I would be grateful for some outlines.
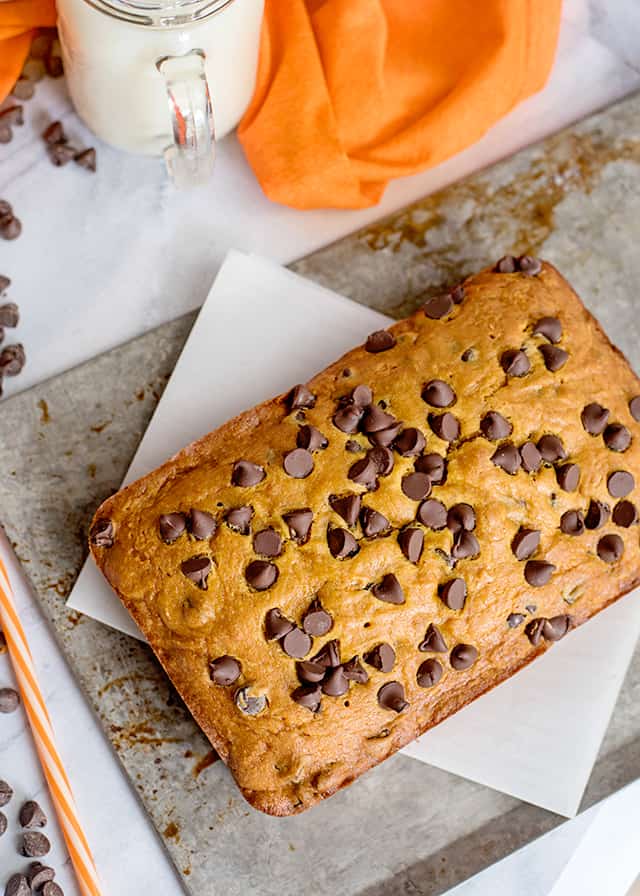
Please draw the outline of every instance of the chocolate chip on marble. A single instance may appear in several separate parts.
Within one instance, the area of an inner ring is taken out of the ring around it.
[[[310,452],[325,449],[328,445],[328,440],[316,427],[307,424],[300,427],[297,434],[296,443],[298,448],[305,449]]]
[[[527,441],[520,447],[519,451],[523,470],[528,473],[533,473],[538,471],[543,459],[541,453],[533,442]]]
[[[290,536],[298,545],[304,544],[308,541],[313,520],[313,514],[310,508],[302,508],[285,513],[281,516],[288,527]]]
[[[9,784],[5,780],[0,780],[0,807],[3,807],[9,803],[13,796],[13,790]]]
[[[383,642],[377,645],[362,656],[366,663],[379,671],[386,673],[390,672],[394,667],[396,658],[396,654],[393,648],[388,644]]]
[[[429,423],[434,434],[445,441],[452,442],[456,440],[460,434],[460,424],[457,418],[448,411],[441,415],[430,414],[428,418]]]
[[[433,407],[440,408],[444,408],[449,407],[455,403],[456,399],[455,393],[451,386],[442,380],[435,379],[427,383],[422,390],[421,396],[424,401]]]
[[[17,327],[20,319],[19,309],[16,303],[11,302],[0,305],[0,326],[4,328],[13,328]],[[0,293],[3,291],[0,288]]]
[[[408,703],[405,698],[404,688],[401,683],[395,681],[384,684],[379,690],[377,696],[379,705],[384,709],[390,710],[399,713],[408,707]]]
[[[299,680],[304,684],[317,684],[322,681],[326,673],[327,666],[313,661],[301,661],[296,664],[296,669]]]
[[[478,556],[480,552],[480,546],[478,540],[475,535],[467,531],[461,530],[455,534],[453,544],[451,551],[451,555],[455,560],[474,558]]]
[[[528,358],[525,352],[521,349],[517,350],[506,350],[501,356],[500,362],[503,369],[507,376],[516,377],[524,377],[530,370],[531,366]]]
[[[37,858],[44,856],[50,851],[50,843],[46,835],[38,831],[27,831],[23,834],[22,841],[22,847],[21,852],[23,856]]]
[[[337,496],[333,495],[329,497],[329,503],[332,509],[351,527],[357,522],[361,506],[361,496],[358,494],[348,494],[343,496]]]
[[[605,503],[591,499],[585,520],[585,525],[587,529],[593,530],[601,528],[608,520],[610,513],[610,508]]]
[[[524,622],[525,618],[524,614],[516,613],[511,613],[507,618],[507,625],[511,628],[517,627]]]
[[[7,376],[11,377],[16,376],[22,371],[26,362],[26,357],[24,348],[21,343],[15,343],[7,346],[0,351],[0,376]]]
[[[359,547],[353,535],[347,530],[340,528],[333,528],[328,530],[327,539],[328,545],[330,552],[335,559],[343,560],[352,556],[358,552]]]
[[[360,684],[365,684],[369,679],[369,675],[360,662],[359,658],[356,655],[342,666],[345,677],[350,681]]]
[[[444,638],[438,628],[431,622],[427,628],[424,638],[417,648],[422,652],[436,652],[441,653],[447,651],[447,646]]]
[[[442,677],[443,671],[441,663],[433,657],[424,661],[419,667],[416,674],[417,684],[423,688],[428,688],[437,684]]]
[[[433,297],[426,302],[423,307],[423,311],[427,317],[434,320],[438,320],[450,314],[454,307],[454,303],[452,297],[448,294],[442,294]]]
[[[386,430],[390,427],[395,426],[398,422],[394,416],[386,412],[379,405],[373,404],[366,409],[361,422],[361,428],[364,433],[369,434],[375,433],[379,431]]]
[[[19,822],[22,827],[28,829],[41,828],[47,826],[47,819],[46,815],[38,803],[32,799],[24,803],[21,808],[19,814]]]
[[[578,536],[584,533],[585,527],[584,513],[580,510],[569,510],[562,514],[560,521],[560,528],[563,533],[572,536]]]
[[[159,517],[158,526],[160,537],[164,543],[171,544],[177,540],[186,530],[186,515],[180,512],[171,512],[173,513],[164,514]]]
[[[438,594],[443,603],[450,609],[456,611],[463,609],[467,596],[467,590],[465,581],[460,578],[454,578],[442,584],[438,588]]]
[[[268,610],[265,616],[265,635],[268,641],[278,640],[285,636],[294,627],[293,623],[284,616],[279,608],[273,608]]]
[[[326,676],[321,685],[322,692],[328,696],[335,697],[344,695],[349,690],[349,682],[341,665],[331,669],[327,672]]]
[[[31,888],[28,883],[26,878],[23,874],[16,873],[11,876],[6,883],[5,892],[5,896],[31,896]]]
[[[283,543],[281,535],[273,527],[268,527],[254,534],[253,541],[253,545],[254,551],[258,554],[269,557],[277,557],[282,553]]]
[[[541,531],[522,527],[514,537],[511,543],[511,548],[514,555],[520,561],[525,560],[532,556],[539,547]]]
[[[622,500],[615,505],[612,516],[613,523],[623,528],[627,528],[638,523],[639,518],[637,509],[633,503],[627,500]]]
[[[607,487],[610,495],[615,498],[620,498],[625,497],[635,488],[635,480],[631,473],[624,471],[615,471],[608,476],[607,483]]]
[[[539,259],[529,255],[521,255],[518,259],[518,269],[520,272],[529,276],[537,276],[542,270],[542,264]]]
[[[510,422],[498,412],[494,411],[490,411],[481,419],[480,428],[484,436],[489,440],[496,441],[506,438],[512,433],[513,428]]]
[[[237,659],[229,655],[223,655],[209,662],[209,671],[212,682],[220,686],[229,686],[235,683],[241,674],[241,665]]]
[[[291,695],[292,700],[301,706],[308,709],[313,712],[317,712],[321,705],[321,689],[319,685],[312,687],[308,687],[303,685],[295,689]]]
[[[525,565],[524,575],[528,584],[533,587],[541,587],[547,584],[556,570],[555,565],[546,561],[538,560],[528,560]]]
[[[592,402],[585,406],[581,413],[581,419],[582,425],[586,432],[594,436],[600,435],[606,428],[610,413],[608,409],[596,402]]]
[[[443,529],[447,523],[447,511],[445,506],[438,500],[430,498],[420,504],[416,516],[417,520],[427,527],[435,531]]]
[[[181,567],[182,573],[200,589],[205,590],[207,586],[207,579],[212,567],[211,560],[205,556],[194,556],[182,562]]]
[[[398,543],[403,554],[411,563],[418,563],[422,554],[424,545],[424,534],[422,530],[416,527],[409,527],[402,530],[398,535]]]
[[[556,468],[556,477],[559,487],[567,492],[571,492],[575,491],[579,484],[581,472],[579,465],[572,463],[568,463]]]
[[[408,427],[400,432],[400,433],[395,439],[393,445],[394,449],[402,456],[409,457],[420,455],[425,448],[426,442],[424,435],[419,429],[412,427]]]
[[[571,617],[565,614],[561,614],[550,618],[543,620],[542,635],[547,641],[558,641],[567,633],[570,627]]]
[[[54,869],[44,865],[38,861],[30,864],[26,877],[33,893],[37,892],[43,888],[44,884],[53,881],[55,874]]]
[[[541,437],[537,443],[537,447],[543,459],[546,463],[553,464],[558,461],[567,459],[567,453],[560,438],[554,435],[547,434]]]
[[[360,384],[353,389],[350,395],[351,401],[357,406],[363,409],[372,403],[373,395],[371,388],[366,385]]]
[[[345,450],[346,450],[352,453],[359,453],[365,450],[364,446],[361,445],[358,441],[354,440],[348,440],[345,444]]]
[[[111,520],[103,518],[96,521],[93,525],[90,531],[90,540],[94,546],[108,548],[112,547],[114,543],[115,529]]]
[[[370,443],[375,446],[388,447],[392,445],[401,429],[402,425],[401,421],[396,421],[395,423],[383,429],[373,432],[367,433],[367,437]]]
[[[462,671],[468,669],[474,664],[478,657],[478,651],[474,646],[466,644],[460,643],[453,648],[450,654],[450,663],[453,669],[457,671]]]
[[[245,569],[245,579],[249,585],[258,591],[268,590],[277,581],[279,574],[278,566],[268,561],[260,560],[252,560]]]
[[[624,550],[624,543],[620,536],[613,534],[609,534],[600,538],[597,545],[597,553],[600,559],[608,563],[613,563],[620,559]]]
[[[605,444],[610,450],[618,452],[623,452],[627,450],[631,443],[631,434],[628,429],[624,425],[617,423],[613,423],[608,425],[604,431],[603,438]]]
[[[636,396],[630,400],[628,405],[630,413],[635,420],[640,422],[640,396]]]
[[[446,524],[450,531],[456,533],[462,530],[473,531],[476,526],[476,519],[475,512],[472,506],[467,503],[461,502],[454,505],[447,511]]]
[[[261,482],[266,476],[266,472],[262,466],[246,460],[239,460],[234,463],[232,473],[231,481],[233,485],[241,487],[249,487],[254,486]]]
[[[384,515],[372,508],[368,507],[363,507],[360,514],[360,518],[363,534],[367,537],[377,537],[387,532],[390,528],[390,524],[388,520]]]
[[[330,614],[323,608],[319,598],[314,598],[309,607],[302,617],[302,625],[304,632],[314,637],[319,637],[328,633],[333,626],[333,620]]]
[[[347,475],[350,480],[364,486],[369,490],[375,489],[377,485],[378,471],[377,466],[370,456],[368,456],[357,461],[350,467]]]
[[[239,711],[248,716],[255,717],[265,710],[268,704],[266,696],[262,695],[253,695],[248,686],[237,690],[234,696],[234,702]]]
[[[338,639],[332,639],[324,644],[315,656],[311,657],[311,662],[326,668],[339,666],[340,662],[340,643]]]
[[[187,521],[190,534],[197,540],[208,540],[214,535],[217,529],[217,522],[214,516],[205,511],[191,507]]]
[[[499,259],[494,268],[495,272],[500,273],[516,273],[518,270],[518,260],[512,255],[505,255]]]
[[[281,646],[284,652],[291,658],[300,659],[304,658],[309,652],[312,646],[312,639],[308,633],[297,627],[293,627],[280,641]]]
[[[298,384],[292,388],[286,397],[285,401],[289,412],[301,409],[309,409],[314,407],[316,402],[316,397],[305,384]]]
[[[396,339],[394,335],[387,330],[381,330],[371,333],[368,337],[365,344],[365,350],[370,353],[378,353],[386,351],[392,348],[396,345]]]
[[[390,604],[399,605],[405,602],[404,592],[394,573],[388,573],[383,576],[381,580],[372,586],[371,593],[379,600]]]
[[[303,448],[296,448],[284,455],[283,463],[283,467],[286,473],[292,478],[301,479],[308,477],[314,468],[314,462],[312,454],[307,450]]]
[[[521,467],[521,456],[516,446],[511,443],[505,443],[498,447],[491,457],[492,463],[506,472],[511,475],[515,475]]]
[[[364,409],[360,406],[353,403],[350,403],[338,409],[332,419],[334,425],[342,432],[349,434],[356,434],[360,421],[364,413]]]
[[[381,445],[377,445],[368,451],[367,456],[375,465],[379,476],[387,476],[392,472],[395,463],[392,451],[386,447]]]
[[[250,530],[250,523],[254,512],[252,506],[242,506],[237,508],[233,508],[228,511],[225,518],[228,526],[233,530],[243,535],[249,534]]]
[[[436,453],[430,453],[417,458],[414,464],[414,469],[418,472],[423,472],[427,474],[431,480],[433,485],[441,485],[446,482],[447,474],[447,466],[445,458]]]
[[[547,369],[552,372],[556,372],[564,366],[569,358],[569,354],[564,350],[558,346],[548,344],[544,344],[537,347],[542,356]]]
[[[533,329],[533,335],[543,335],[550,343],[557,344],[560,340],[562,336],[562,325],[558,318],[554,317],[543,317],[536,322]]]
[[[412,500],[417,501],[421,501],[427,498],[431,492],[431,480],[427,474],[418,472],[413,472],[404,476],[401,482],[401,488],[403,493]]]

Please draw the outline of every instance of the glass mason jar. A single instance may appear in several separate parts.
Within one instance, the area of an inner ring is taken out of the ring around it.
[[[169,172],[179,187],[205,182],[211,176],[216,142],[237,125],[252,98],[255,82],[264,0],[57,0],[58,25],[66,77],[71,97],[79,115],[97,136],[115,146],[134,153],[164,156]]]

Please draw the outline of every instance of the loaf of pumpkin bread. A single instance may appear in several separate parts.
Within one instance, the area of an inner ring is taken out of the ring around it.
[[[562,277],[547,263],[509,256],[385,331],[381,331],[309,381],[242,414],[179,453],[154,472],[110,497],[97,511],[89,536],[95,560],[141,629],[182,697],[252,805],[275,816],[295,813],[328,796],[518,670],[640,581],[637,482],[640,476],[640,382]]]

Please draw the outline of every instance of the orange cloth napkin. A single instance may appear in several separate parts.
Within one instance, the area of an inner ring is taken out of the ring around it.
[[[320,207],[359,208],[377,203],[390,179],[419,172],[446,159],[479,139],[492,124],[545,84],[553,62],[560,20],[561,0],[267,0],[255,96],[237,131],[244,151],[267,197],[300,210]],[[0,98],[8,92],[18,76],[29,46],[29,31],[37,25],[54,24],[53,0],[6,0],[0,3]]]

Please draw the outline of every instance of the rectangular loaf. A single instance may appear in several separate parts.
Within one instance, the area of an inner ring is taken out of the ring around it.
[[[640,382],[562,277],[548,264],[508,258],[370,339],[300,387],[247,411],[184,450],[155,471],[109,498],[98,510],[89,535],[94,559],[142,630],[180,694],[252,805],[275,816],[295,813],[328,796],[524,666],[569,631],[637,585],[640,579],[636,484],[640,474]]]

